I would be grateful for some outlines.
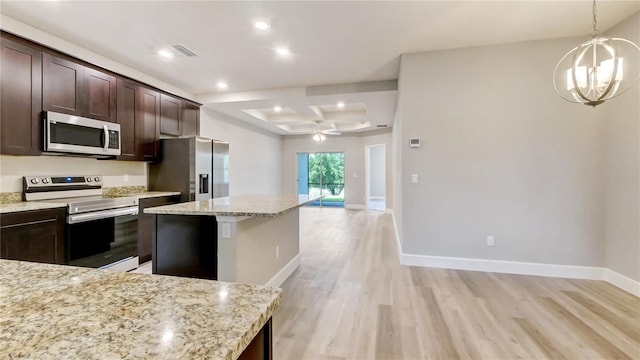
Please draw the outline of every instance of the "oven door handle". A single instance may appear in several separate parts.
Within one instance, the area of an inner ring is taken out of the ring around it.
[[[69,215],[67,221],[68,224],[72,224],[90,221],[128,215],[136,215],[140,212],[137,206],[134,207],[130,207],[100,211],[93,212],[89,213]]]

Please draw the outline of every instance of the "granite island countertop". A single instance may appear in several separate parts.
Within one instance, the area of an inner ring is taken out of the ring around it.
[[[321,197],[311,197],[303,195],[238,195],[201,201],[196,201],[148,208],[144,210],[145,213],[154,214],[177,215],[232,216],[253,217],[273,217],[284,214],[294,209],[305,205],[320,198]]]
[[[0,260],[0,358],[63,359],[236,359],[266,323],[280,304],[281,289],[214,281],[156,275],[123,273],[67,266]]]

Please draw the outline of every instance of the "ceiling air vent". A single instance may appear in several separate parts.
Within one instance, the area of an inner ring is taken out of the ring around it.
[[[375,126],[378,128],[385,128],[389,126],[385,124],[384,124],[379,124]]]
[[[181,44],[175,44],[170,46],[172,49],[183,55],[187,57],[194,57],[198,56],[196,53],[185,46]]]

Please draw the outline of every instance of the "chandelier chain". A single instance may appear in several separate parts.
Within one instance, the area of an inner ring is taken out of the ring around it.
[[[596,0],[593,0],[592,11],[593,17],[592,21],[593,29],[591,34],[594,38],[595,37],[599,36],[599,32],[597,28],[597,21],[596,14],[597,16]]]

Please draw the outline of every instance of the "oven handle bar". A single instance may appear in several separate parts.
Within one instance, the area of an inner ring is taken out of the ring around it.
[[[90,221],[102,219],[111,218],[119,216],[130,215],[137,215],[139,212],[138,206],[133,206],[135,207],[130,207],[115,209],[99,211],[88,213],[69,215],[67,219],[67,224],[72,224]]]

